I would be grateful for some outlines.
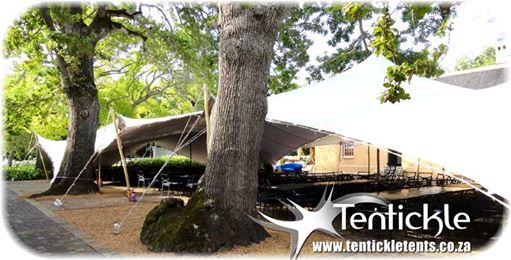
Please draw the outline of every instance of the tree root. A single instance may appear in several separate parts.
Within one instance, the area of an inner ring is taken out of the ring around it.
[[[56,181],[51,185],[49,189],[43,192],[31,195],[30,198],[35,198],[44,196],[55,195],[62,195],[66,193],[68,189],[72,184],[74,180],[72,179],[61,179]],[[73,195],[78,195],[94,193],[99,192],[99,188],[93,181],[89,180],[78,180],[68,194]]]
[[[163,251],[170,251],[178,253],[213,253],[222,248],[228,248],[237,245],[248,245],[262,241],[270,235],[261,226],[251,220],[247,217],[241,219],[232,217],[226,214],[227,210],[222,210],[215,206],[214,202],[206,196],[204,192],[196,191],[190,199],[186,207],[182,207],[182,203],[178,203],[163,201],[147,215],[141,233],[141,240],[143,244],[147,245],[149,250],[158,252]]]

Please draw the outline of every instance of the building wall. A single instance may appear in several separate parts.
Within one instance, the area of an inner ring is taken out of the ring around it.
[[[336,145],[315,146],[315,164],[313,170],[315,172],[337,172],[341,171],[347,173],[367,172],[368,166],[368,149],[366,145],[356,144],[353,158],[342,158],[342,146],[338,144]],[[441,166],[429,162],[422,159],[419,165],[419,172],[432,172],[437,173],[441,172]],[[416,172],[417,170],[418,160],[411,160],[404,155],[402,158],[402,169],[408,172]],[[370,168],[371,172],[377,172],[377,149],[371,146],[370,151]],[[386,150],[380,148],[380,170],[387,166],[388,154]]]
[[[315,152],[315,161],[314,172],[325,172],[342,171],[346,173],[356,173],[359,171],[367,172],[368,166],[368,148],[366,145],[356,144],[354,148],[354,156],[351,158],[346,158],[342,156],[342,146],[338,144],[334,145],[317,146]],[[377,169],[377,149],[371,146],[370,151],[370,166],[371,172],[375,172]],[[388,155],[386,151],[380,150],[380,168],[382,169],[386,166]]]

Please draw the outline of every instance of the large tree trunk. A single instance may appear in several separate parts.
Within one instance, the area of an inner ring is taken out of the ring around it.
[[[94,153],[96,133],[99,123],[99,115],[100,107],[98,97],[98,92],[94,83],[93,64],[93,55],[82,55],[76,63],[77,67],[71,67],[64,63],[58,64],[65,67],[66,74],[61,73],[62,81],[62,86],[68,100],[69,118],[67,145],[62,163],[59,169],[53,169],[58,172],[56,179],[52,184],[50,189],[38,195],[56,195],[65,193],[83,168]],[[75,184],[70,191],[70,194],[83,194],[96,192],[100,189],[94,182],[95,177],[92,164],[91,162],[77,180]]]
[[[248,216],[256,216],[255,208],[258,188],[258,174],[260,145],[264,129],[264,124],[267,111],[267,87],[277,29],[283,14],[283,7],[273,7],[254,6],[250,10],[238,5],[227,5],[221,7],[220,25],[221,29],[219,67],[220,65],[220,77],[218,98],[213,110],[212,125],[212,138],[208,154],[208,163],[206,168],[204,190],[207,195],[215,201],[217,207],[223,211],[225,215],[226,230],[231,230],[234,237],[242,243],[247,243],[264,239],[267,235],[263,228],[251,220]]]
[[[13,152],[8,152],[7,159],[7,166],[10,167],[14,164],[13,163],[14,156]]]
[[[220,7],[220,55],[219,59],[220,75],[220,86],[212,117],[212,136],[203,186],[194,194],[181,214],[180,220],[170,217],[173,214],[161,214],[162,210],[155,209],[147,216],[141,236],[142,241],[155,251],[213,252],[220,248],[236,245],[245,245],[262,240],[268,236],[263,228],[251,220],[248,216],[255,216],[255,210],[258,186],[257,173],[259,162],[260,145],[264,128],[264,122],[267,110],[267,102],[266,98],[270,67],[277,30],[285,13],[284,6],[276,6],[227,4]]]
[[[96,44],[112,31],[119,30],[131,35],[135,35],[145,40],[145,36],[126,27],[121,23],[111,18],[119,19],[123,17],[127,19],[134,19],[140,12],[129,13],[123,9],[107,8],[107,3],[98,3],[93,17],[86,15],[91,19],[90,23],[83,22],[82,18],[85,12],[80,4],[73,4],[51,7],[58,11],[52,13],[59,18],[53,19],[50,5],[42,4],[39,9],[42,20],[49,30],[60,37],[52,37],[59,47],[54,49],[63,91],[66,95],[69,109],[68,139],[65,154],[60,169],[53,169],[58,171],[57,178],[48,191],[33,196],[63,194],[71,187],[70,194],[81,194],[95,192],[99,190],[94,181],[93,167],[89,165],[77,180],[76,179],[86,164],[94,153],[95,147],[96,131],[99,124],[99,113],[100,109],[97,89],[95,83],[93,66]],[[75,179],[76,183],[72,186]]]

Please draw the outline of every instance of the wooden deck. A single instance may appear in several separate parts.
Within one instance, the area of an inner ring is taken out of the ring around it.
[[[302,183],[291,183],[281,184],[269,186],[270,189],[275,189],[283,191],[293,190],[319,186],[336,185],[360,184],[365,184],[375,182],[374,180],[360,179],[356,179],[356,180],[334,181],[322,181],[318,182]]]
[[[464,191],[473,190],[473,188],[466,185],[453,185],[451,186],[438,186],[415,188],[409,188],[383,191],[379,192],[372,192],[371,194],[384,198],[390,201],[395,200],[399,200],[415,198],[426,196],[436,195],[440,194],[460,192]]]

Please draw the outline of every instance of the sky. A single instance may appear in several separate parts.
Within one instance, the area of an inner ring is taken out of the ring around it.
[[[496,2],[474,1],[470,1],[461,4],[458,9],[458,15],[453,21],[453,30],[451,34],[451,38],[448,52],[442,61],[441,66],[448,70],[453,70],[456,60],[465,55],[469,57],[474,57],[488,47],[496,46],[501,40],[509,43],[511,35],[509,33],[511,22],[508,4],[504,1]]]
[[[475,0],[462,2],[457,9],[457,15],[452,21],[452,25],[453,29],[448,42],[448,51],[441,60],[440,65],[447,72],[453,72],[457,60],[464,56],[471,57],[475,57],[487,48],[496,46],[499,41],[510,41],[511,15],[505,1],[476,1]],[[327,39],[323,36],[315,34],[309,34],[308,36],[315,42],[308,51],[313,64],[317,56],[322,56],[326,53],[331,53],[334,49],[326,43]],[[303,68],[298,75],[298,82],[301,84],[306,84],[307,72]],[[442,40],[432,39],[433,47],[443,42],[446,43],[447,38]],[[366,24],[364,28],[368,28]]]
[[[442,60],[440,65],[448,72],[453,71],[456,61],[464,55],[469,57],[473,57],[482,52],[485,48],[496,45],[500,39],[510,42],[510,37],[509,30],[511,22],[509,11],[507,7],[506,1],[491,1],[473,0],[461,3],[458,9],[458,15],[453,21],[453,29],[448,46],[449,50]],[[0,9],[0,35],[4,36],[8,26],[13,20],[29,6],[35,2],[22,0],[14,2],[9,1],[10,4],[6,7]],[[317,57],[323,55],[324,53],[333,50],[328,46],[324,37],[317,35],[311,35],[311,39],[314,39],[314,44],[309,50],[311,61],[315,61]],[[2,74],[8,73],[11,67],[10,63],[2,58],[0,65],[0,69]],[[307,74],[304,69],[299,73],[298,82],[304,84]]]

